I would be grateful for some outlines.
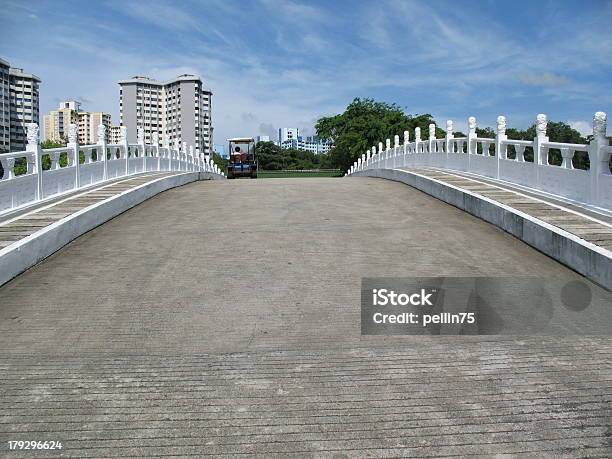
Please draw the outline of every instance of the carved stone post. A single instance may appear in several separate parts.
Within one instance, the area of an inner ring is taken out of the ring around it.
[[[98,127],[97,137],[98,135],[97,144],[98,145],[97,152],[97,161],[103,161],[103,180],[107,180],[108,176],[107,165],[107,152],[106,133],[107,129],[104,124],[99,124]]]
[[[434,153],[436,150],[436,146],[435,142],[436,138],[436,133],[435,131],[436,127],[434,123],[430,123],[428,127],[429,132],[428,147],[430,153]]]
[[[157,171],[161,171],[161,157],[159,145],[159,134],[157,131],[153,131],[155,132],[152,132],[152,143],[153,153],[154,155],[157,159]]]
[[[142,157],[142,172],[147,172],[146,159],[146,149],[144,129],[139,127],[137,130],[137,142],[138,146],[137,148],[139,157]]]
[[[446,123],[446,129],[445,148],[447,160],[447,164],[448,164],[449,152],[453,151],[454,150],[453,137],[454,139],[453,129],[454,131],[453,121],[451,120],[447,120]]]
[[[163,137],[163,144],[164,158],[168,158],[168,166],[165,170],[169,171],[171,168],[171,155],[170,140],[168,134],[164,134]]]
[[[125,126],[121,126],[120,129],[120,142],[122,146],[123,153],[125,156],[125,176],[129,175],[129,145],[127,135],[127,129]]]
[[[42,152],[39,141],[39,126],[35,123],[29,123],[26,125],[27,139],[27,144],[26,149],[30,154],[27,159],[28,163],[28,173],[33,173],[37,174],[36,200],[41,200],[43,197],[43,190],[42,177],[43,173],[42,166]]]
[[[420,151],[421,135],[421,131],[420,127],[415,127],[415,153],[419,153]]]
[[[476,132],[477,126],[477,122],[475,116],[468,117],[468,126],[467,147],[467,151],[468,155],[472,155],[477,154],[477,145],[475,140],[477,136]]]
[[[68,148],[72,150],[72,155],[68,155],[73,159],[73,164],[75,168],[75,188],[80,188],[80,150],[78,142],[78,128],[76,124],[72,123],[69,125],[68,136]]]
[[[377,151],[376,146],[372,146],[371,149],[372,164],[375,165],[377,165],[380,158],[377,155]]]
[[[188,157],[189,170],[193,171],[194,169],[194,147],[195,146],[191,145],[189,147],[189,159]]]
[[[607,116],[605,112],[595,112],[593,119],[593,138],[589,144],[588,148],[588,152],[590,163],[590,170],[589,170],[591,185],[591,203],[596,205],[603,206],[605,197],[599,185],[603,175],[610,175],[609,163],[610,159],[609,142],[606,136],[607,126]]]
[[[182,160],[186,171],[187,169],[187,144],[186,142],[182,142],[182,146],[181,153]]]
[[[503,142],[507,139],[506,132],[506,118],[501,115],[497,117],[497,129],[495,143],[496,169],[496,178],[500,178],[500,169],[503,163],[500,161],[507,159],[507,146]]]
[[[536,164],[544,166],[549,164],[548,159],[548,148],[542,146],[542,143],[550,141],[546,134],[547,126],[547,118],[545,114],[538,114],[536,121],[536,137],[534,140],[534,161]]]

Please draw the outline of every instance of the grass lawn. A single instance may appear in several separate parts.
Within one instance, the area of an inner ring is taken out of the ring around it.
[[[343,175],[340,170],[323,170],[301,171],[292,171],[288,170],[278,171],[268,171],[258,170],[258,178],[284,178],[307,177],[339,177]]]

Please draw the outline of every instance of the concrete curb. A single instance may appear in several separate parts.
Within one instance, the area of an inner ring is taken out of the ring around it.
[[[469,213],[500,228],[607,289],[612,291],[612,252],[581,239],[575,235],[513,208],[474,193],[417,173],[396,169],[373,169],[355,172],[350,176],[364,176],[381,178],[404,183]]]
[[[0,286],[7,282],[52,254],[76,238],[146,200],[166,190],[199,180],[224,179],[224,177],[205,172],[186,172],[180,174],[159,178],[87,207],[44,228],[0,250]]]

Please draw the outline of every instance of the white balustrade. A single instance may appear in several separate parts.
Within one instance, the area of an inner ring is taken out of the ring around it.
[[[547,136],[547,116],[540,113],[536,119],[536,137],[532,140],[508,140],[506,133],[506,119],[503,115],[497,118],[497,129],[495,138],[481,138],[476,135],[477,124],[474,117],[468,117],[468,137],[456,138],[453,134],[453,122],[449,119],[446,124],[446,136],[442,139],[436,139],[436,128],[434,124],[429,125],[429,140],[421,140],[421,128],[415,128],[415,139],[410,143],[408,130],[403,133],[404,143],[400,148],[398,135],[394,136],[394,146],[388,138],[384,149],[382,142],[360,157],[348,171],[347,176],[359,171],[372,169],[430,167],[466,172],[511,183],[559,197],[565,200],[612,212],[612,175],[610,171],[610,158],[612,154],[612,147],[606,136],[607,118],[605,112],[597,112],[593,119],[593,137],[589,144],[574,144],[551,142]],[[588,157],[590,165],[589,169],[576,169],[572,163],[577,152]],[[562,161],[560,165],[549,164],[549,153],[551,149],[560,150]],[[528,162],[525,158],[526,149],[533,150],[533,160]]]
[[[144,133],[138,132],[138,141],[135,145],[128,143],[125,127],[121,128],[121,140],[119,144],[106,144],[106,127],[100,124],[98,132],[98,143],[94,145],[78,145],[76,125],[70,125],[68,132],[68,143],[66,147],[47,149],[41,149],[39,141],[39,129],[37,123],[29,123],[27,127],[27,144],[26,151],[0,154],[0,163],[4,171],[0,179],[0,214],[59,195],[121,177],[148,172],[164,172],[185,171],[204,172],[225,176],[209,156],[196,152],[192,146],[183,145],[183,153],[177,148],[171,148],[166,137],[163,147],[159,147],[159,136],[155,132],[152,137],[152,144],[145,144]],[[17,174],[15,168],[18,162],[25,163],[25,173]],[[49,169],[43,170],[43,161],[49,163]]]

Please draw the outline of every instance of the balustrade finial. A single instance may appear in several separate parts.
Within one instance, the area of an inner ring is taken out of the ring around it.
[[[451,120],[447,120],[446,123],[446,128],[447,136],[452,136],[454,128],[453,121]]]
[[[404,144],[408,144],[409,142],[409,131],[407,130],[405,130],[403,134],[404,136]]]
[[[182,142],[182,151],[183,153],[187,153],[187,142],[183,141],[185,142]]]
[[[27,133],[27,144],[30,145],[38,145],[39,139],[39,127],[37,123],[29,123],[26,125]]]
[[[417,142],[421,141],[421,131],[420,127],[415,127],[415,141]]]
[[[152,132],[152,145],[156,147],[160,146],[159,145],[159,134],[157,131],[153,131],[155,132]]]
[[[75,144],[77,143],[78,137],[78,127],[76,124],[72,123],[69,125],[68,132],[68,143]]]
[[[388,137],[386,140],[386,149],[390,149],[391,145],[391,141]]]
[[[170,148],[170,138],[168,134],[163,134],[163,147],[166,148]]]
[[[546,136],[547,124],[547,116],[544,114],[538,114],[536,120],[536,132],[538,137],[544,137]]]
[[[476,134],[477,124],[476,118],[474,116],[470,116],[468,119],[468,126],[469,134],[475,135]]]
[[[594,114],[593,121],[593,133],[594,137],[606,137],[607,131],[607,116],[605,112],[599,111]]]
[[[501,136],[505,135],[506,131],[506,120],[505,116],[501,115],[500,114],[497,118],[497,132],[498,136]]]
[[[383,151],[383,143],[381,142],[380,141],[378,145],[379,151],[379,153],[382,153]]]
[[[144,143],[145,139],[144,129],[139,127],[138,129],[137,127],[137,143],[141,144]]]
[[[395,135],[394,138],[394,146],[397,147],[399,146],[399,135]]]
[[[432,140],[436,138],[436,126],[434,123],[430,123],[428,127],[429,129],[429,139]]]
[[[98,126],[98,130],[97,134],[98,138],[98,143],[101,144],[105,142],[106,140],[106,135],[107,129],[106,125],[102,124],[99,124]]]
[[[121,143],[126,143],[127,141],[127,128],[124,126],[120,126],[120,135]]]

